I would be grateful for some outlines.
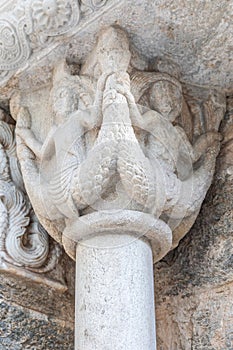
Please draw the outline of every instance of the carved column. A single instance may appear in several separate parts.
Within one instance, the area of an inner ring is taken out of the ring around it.
[[[97,44],[81,69],[79,75],[72,75],[65,61],[58,64],[54,71],[52,86],[41,89],[39,96],[43,103],[38,106],[38,91],[25,93],[22,97],[16,96],[11,100],[11,111],[17,121],[17,150],[27,191],[39,220],[53,238],[62,243],[67,253],[77,261],[76,349],[123,349],[155,349],[153,288],[152,271],[152,254],[154,262],[163,258],[189,230],[197,216],[206,193],[211,183],[220,141],[218,130],[225,108],[225,101],[219,93],[181,85],[178,68],[170,62],[157,60],[151,73],[137,70],[133,63],[126,33],[120,28],[110,27],[101,32]]]
[[[142,240],[132,240],[132,236],[123,234],[116,234],[114,233],[88,239],[84,244],[78,245],[77,249],[76,294],[76,349],[132,349],[139,350],[143,349],[152,350],[156,349],[155,337],[154,296],[152,252],[149,243]]]

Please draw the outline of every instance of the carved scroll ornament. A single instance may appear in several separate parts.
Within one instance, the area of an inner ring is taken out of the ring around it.
[[[52,43],[56,37],[69,33],[77,27],[81,19],[102,8],[108,2],[105,0],[88,0],[83,1],[73,0],[35,0],[17,1],[7,0],[1,5],[0,24],[0,84],[5,82],[9,79],[13,72],[24,65],[32,54],[34,50],[39,50],[43,48],[47,42]]]
[[[37,220],[26,194],[18,161],[16,155],[16,147],[14,135],[14,126],[6,122],[7,116],[1,110],[0,127],[0,256],[1,264],[8,263],[12,265],[25,268],[38,273],[46,273],[54,268],[61,253],[60,247],[56,244],[52,245],[49,244],[49,237],[47,233]]]
[[[119,28],[110,27],[101,33],[97,44],[81,69],[79,76],[70,74],[68,67],[64,61],[56,67],[49,99],[52,110],[53,126],[47,130],[47,136],[43,141],[37,136],[38,132],[33,126],[33,115],[25,103],[17,106],[13,112],[17,121],[17,149],[27,190],[35,210],[42,224],[57,241],[62,242],[68,254],[74,258],[75,254],[75,244],[92,235],[103,234],[107,231],[121,232],[125,230],[135,236],[146,236],[150,241],[154,251],[155,260],[162,258],[188,231],[194,223],[211,182],[214,171],[216,157],[219,151],[220,139],[218,128],[225,110],[225,100],[217,93],[206,93],[197,97],[197,91],[190,98],[190,88],[183,90],[176,73],[172,78],[167,62],[160,71],[145,72],[134,69],[132,65],[128,39],[124,31]]]

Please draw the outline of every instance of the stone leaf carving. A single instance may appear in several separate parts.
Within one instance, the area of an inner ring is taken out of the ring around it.
[[[0,256],[2,265],[6,262],[19,267],[23,267],[29,270],[40,273],[48,272],[54,268],[61,253],[60,247],[56,244],[50,246],[49,241],[49,237],[47,233],[38,221],[33,211],[29,201],[26,195],[19,165],[16,155],[16,148],[14,134],[14,125],[6,123],[7,117],[1,110],[0,117]]]
[[[225,98],[216,92],[206,92],[190,87],[183,88],[178,79],[179,73],[175,72],[172,77],[168,62],[157,64],[162,69],[149,72],[139,71],[132,66],[129,42],[126,33],[118,27],[110,27],[101,32],[96,46],[82,67],[79,75],[71,75],[65,62],[61,62],[55,69],[49,100],[52,112],[52,126],[47,128],[47,136],[42,140],[38,122],[34,125],[34,118],[40,118],[44,113],[33,112],[29,102],[16,103],[12,100],[12,112],[17,120],[17,142],[18,154],[28,193],[34,208],[42,224],[57,241],[62,242],[67,252],[71,257],[75,258],[75,244],[92,235],[108,232],[126,232],[138,237],[145,236],[150,240],[154,252],[155,260],[160,260],[171,248],[176,246],[194,223],[211,182],[220,145],[219,125],[225,110]]]

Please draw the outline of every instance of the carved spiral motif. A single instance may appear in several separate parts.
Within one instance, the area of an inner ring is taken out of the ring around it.
[[[46,231],[41,226],[32,212],[30,204],[28,203],[27,198],[21,189],[22,187],[20,179],[21,175],[18,166],[16,156],[15,141],[12,128],[4,121],[0,121],[0,255],[4,255],[4,259],[14,265],[25,266],[32,270],[37,269],[47,263],[49,252],[49,239]],[[17,173],[13,179],[11,173]]]
[[[107,4],[107,0],[26,0],[24,1],[16,1],[14,7],[14,16],[9,17],[9,12],[3,13],[0,19],[0,86],[4,86],[13,74],[15,70],[25,64],[31,53],[36,47],[39,48],[47,42],[52,42],[54,36],[63,35],[76,27],[80,20],[80,12],[82,12],[84,17],[95,10],[97,10]]]
[[[22,193],[9,184],[0,184],[0,194],[7,209],[8,215],[8,228],[5,243],[7,253],[13,258],[16,263],[33,268],[40,267],[46,262],[49,251],[48,236],[46,232],[40,227],[38,223],[35,223],[28,229],[30,218],[29,219],[30,208],[27,204]]]
[[[10,70],[17,69],[29,56],[30,51],[22,25],[19,24],[18,31],[13,24],[8,21],[4,19],[0,19],[0,70]]]
[[[4,204],[0,198],[0,252],[4,251],[5,245],[5,241],[7,226],[8,215],[7,210]]]
[[[82,0],[81,3],[82,11],[85,12],[92,12],[97,9],[101,8],[103,6],[107,3],[107,0]]]

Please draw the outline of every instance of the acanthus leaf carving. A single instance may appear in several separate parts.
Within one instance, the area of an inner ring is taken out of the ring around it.
[[[218,92],[198,90],[193,87],[183,88],[176,75],[173,77],[164,71],[145,72],[136,70],[131,65],[131,55],[128,38],[124,31],[117,27],[110,27],[101,32],[97,45],[82,67],[79,75],[72,76],[65,62],[61,62],[54,71],[53,85],[48,101],[52,110],[53,126],[47,130],[47,136],[42,142],[37,136],[38,131],[33,126],[34,115],[25,101],[19,108],[17,115],[17,141],[18,153],[27,189],[34,208],[44,226],[57,241],[62,242],[69,256],[75,257],[75,244],[89,236],[110,230],[117,232],[126,229],[131,231],[132,235],[144,235],[151,241],[155,254],[155,260],[160,260],[185,235],[194,223],[211,182],[214,171],[216,157],[219,151],[221,138],[218,128],[225,111],[225,100]],[[44,114],[37,111],[37,117]]]

